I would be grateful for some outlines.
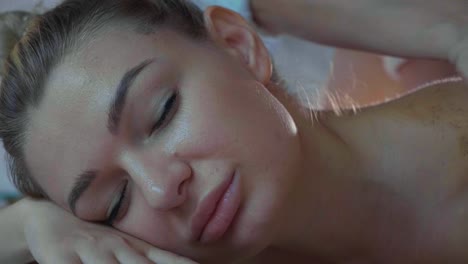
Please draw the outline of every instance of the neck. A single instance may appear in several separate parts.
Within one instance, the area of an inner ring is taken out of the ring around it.
[[[340,137],[326,125],[326,120],[332,113],[315,112],[316,120],[311,120],[310,110],[297,105],[286,105],[296,122],[304,152],[304,166],[303,173],[297,177],[298,181],[291,193],[288,204],[293,205],[285,208],[282,224],[272,247],[288,251],[302,251],[324,260],[332,262],[349,261],[370,258],[372,245],[375,241],[374,231],[379,230],[375,220],[378,214],[375,209],[380,207],[378,189],[363,177],[362,169],[357,160],[356,155]]]

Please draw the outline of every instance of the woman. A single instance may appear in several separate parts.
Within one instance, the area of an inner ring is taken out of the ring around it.
[[[157,263],[190,263],[164,250],[204,263],[248,262],[253,263],[302,263],[465,263],[468,257],[465,252],[466,228],[464,190],[466,171],[467,105],[468,93],[461,82],[446,81],[391,103],[339,116],[332,112],[310,112],[285,93],[274,75],[270,56],[255,31],[237,13],[218,7],[210,7],[203,13],[184,1],[82,1],[66,2],[37,21],[10,56],[1,94],[2,138],[14,162],[15,182],[22,191],[37,197],[46,197],[66,210],[60,211],[49,203],[25,201],[1,216],[8,230],[2,228],[0,232],[18,238],[1,249],[20,260],[28,246],[39,263],[148,263],[148,258]],[[421,4],[403,1],[383,10],[384,1],[362,1],[347,9],[348,1],[299,1],[258,1],[252,3],[257,22],[271,32],[289,32],[317,41],[401,55],[451,60],[464,71],[462,32],[463,5],[446,7],[437,1]],[[384,20],[406,12],[409,5],[417,15],[407,32],[391,28],[406,21]],[[321,15],[324,11],[354,19],[347,28]],[[369,14],[380,14],[386,28],[368,24]],[[105,224],[124,233],[73,218],[67,211],[86,221]],[[35,217],[12,223],[17,215]],[[439,27],[449,17],[454,23]],[[383,37],[375,38],[373,32],[384,32]],[[366,34],[360,33],[363,25],[367,26]]]

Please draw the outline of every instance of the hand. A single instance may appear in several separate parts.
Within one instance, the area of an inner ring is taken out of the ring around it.
[[[35,259],[40,263],[69,264],[112,264],[116,263],[129,264],[148,264],[152,263],[165,264],[194,264],[194,262],[166,251],[158,249],[142,241],[111,228],[82,221],[64,210],[47,201],[34,201],[29,200],[25,201],[32,204],[28,206],[27,218],[24,230],[27,242],[31,252]]]
[[[460,55],[459,41],[468,35],[468,5],[466,0],[453,0],[447,1],[433,0],[292,0],[251,0],[252,11],[257,22],[268,31],[275,33],[288,33],[324,44],[345,48],[351,48],[404,57],[428,58],[450,60],[454,63],[459,59]]]

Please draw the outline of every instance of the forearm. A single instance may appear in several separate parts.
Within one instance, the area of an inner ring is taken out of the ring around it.
[[[293,35],[311,41],[331,46],[368,51],[403,57],[447,60],[461,39],[466,39],[467,32],[465,23],[459,22],[467,19],[466,13],[468,7],[460,2],[449,5],[442,1],[432,0],[423,3],[415,0],[411,1],[400,0],[394,1],[390,4],[384,0],[361,0],[357,1],[335,0],[250,0],[254,21],[262,28],[271,33],[283,33]],[[455,52],[455,57],[459,58],[459,52]],[[465,45],[460,46],[465,50]],[[451,62],[456,61],[451,57]]]
[[[256,23],[262,28],[268,31],[268,32],[276,34],[285,33],[298,36],[307,39],[311,34],[313,25],[311,25],[311,17],[321,14],[314,14],[316,13],[307,0],[300,0],[302,1],[295,0],[291,2],[282,0],[250,0],[250,5],[252,16]]]
[[[24,233],[24,220],[26,216],[27,206],[28,200],[22,200],[6,208],[0,210],[0,263],[27,263],[33,260],[32,256],[29,251]]]
[[[348,31],[343,19],[337,19],[336,14],[340,12],[334,4],[327,4],[327,0],[320,3],[317,3],[321,1],[307,0],[249,0],[252,20],[262,29],[271,34],[287,34],[310,41],[326,45],[347,48],[355,48],[354,44],[351,40],[356,34],[351,31]],[[332,27],[339,30],[338,32],[330,33]]]

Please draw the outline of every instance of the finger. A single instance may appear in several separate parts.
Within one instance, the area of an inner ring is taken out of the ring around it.
[[[197,263],[193,261],[184,257],[174,254],[170,252],[157,249],[149,249],[146,254],[147,257],[151,260],[159,264],[195,264]]]
[[[116,247],[114,251],[114,255],[119,262],[119,263],[124,264],[155,264],[146,257],[142,255],[142,254],[132,247],[127,243],[124,243]]]
[[[79,246],[79,254],[85,264],[95,264],[93,263],[102,264],[140,264],[155,264],[144,256],[134,248],[131,245],[126,238],[116,234],[108,234],[107,236],[103,237],[98,240],[91,243],[87,241]]]
[[[112,242],[111,244],[110,238],[104,240],[98,241],[94,241],[92,242],[87,240],[85,241],[80,241],[80,243],[77,243],[77,253],[83,263],[84,264],[120,264],[116,258],[113,253],[112,246]]]
[[[106,251],[108,252],[104,252],[96,250],[96,251],[92,252],[88,252],[84,254],[80,254],[80,257],[83,264],[119,264],[118,260],[115,257],[112,253],[113,252]]]
[[[40,258],[41,259],[36,258],[36,261],[40,264],[47,264],[51,263],[58,264],[84,264],[78,255],[74,253],[64,254],[65,253],[60,253],[48,252],[46,257]]]
[[[156,248],[149,244],[145,242],[132,237],[126,237],[130,247],[137,249],[141,254],[150,260],[158,264],[197,264],[197,263],[189,259],[175,254],[168,251],[163,250]]]
[[[83,264],[119,264],[119,262],[111,251],[103,251],[96,249],[92,250],[87,250],[83,252],[80,252],[79,255]]]

